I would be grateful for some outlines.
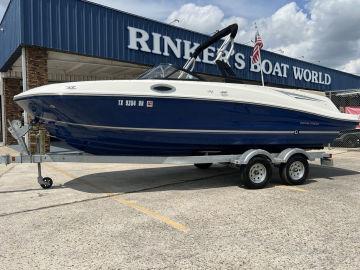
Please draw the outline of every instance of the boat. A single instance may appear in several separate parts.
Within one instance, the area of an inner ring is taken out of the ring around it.
[[[242,153],[250,149],[262,149],[276,154],[287,148],[320,149],[335,139],[341,130],[353,129],[360,122],[357,117],[339,112],[335,105],[326,97],[297,90],[236,83],[236,78],[228,62],[230,56],[234,49],[234,39],[238,29],[237,25],[233,24],[218,32],[195,50],[191,57],[182,68],[169,64],[161,64],[152,68],[135,80],[73,82],[48,85],[29,90],[14,97],[15,102],[23,108],[33,120],[45,126],[50,135],[64,141],[71,146],[90,154],[124,156],[179,156],[229,154]],[[206,82],[193,72],[196,60],[203,50],[219,41],[223,42],[217,53],[215,61],[225,82]]]

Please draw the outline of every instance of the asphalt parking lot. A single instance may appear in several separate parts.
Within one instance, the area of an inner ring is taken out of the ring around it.
[[[237,170],[218,165],[207,170],[200,170],[192,166],[88,164],[77,164],[49,163],[44,165],[44,175],[54,178],[54,187],[49,190],[42,190],[36,182],[36,164],[0,166],[0,269],[210,269],[360,269],[360,151],[336,151],[334,168],[311,165],[310,179],[305,186],[284,186],[276,173],[270,187],[260,190],[250,190],[237,186],[239,174]]]

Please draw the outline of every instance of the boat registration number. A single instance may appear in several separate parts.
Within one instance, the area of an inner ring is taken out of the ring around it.
[[[128,100],[120,99],[122,100],[118,100],[118,106],[129,107],[143,107],[152,108],[153,106],[153,101],[149,100],[146,101],[142,100]]]

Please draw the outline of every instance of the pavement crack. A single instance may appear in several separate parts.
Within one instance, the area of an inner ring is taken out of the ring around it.
[[[24,213],[28,213],[43,210],[54,208],[71,205],[75,204],[88,202],[98,200],[105,199],[114,196],[118,196],[118,194],[114,195],[109,195],[93,198],[76,201],[64,203],[53,205],[41,207],[30,209],[24,210],[8,213],[0,214],[0,218],[3,217],[21,214]]]
[[[12,164],[14,165],[9,165],[9,166],[5,171],[0,174],[0,178],[1,178],[6,174],[12,171],[16,166],[16,164]]]
[[[165,187],[177,185],[185,183],[189,183],[194,182],[206,180],[214,178],[221,176],[225,176],[234,175],[238,173],[239,172],[235,172],[231,173],[226,173],[209,176],[193,179],[183,180],[171,183],[169,183],[152,187],[150,187],[138,190],[125,192],[120,194],[129,194],[138,193],[140,192],[152,190]]]

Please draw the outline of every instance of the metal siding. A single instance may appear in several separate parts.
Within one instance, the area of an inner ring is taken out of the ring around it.
[[[170,53],[169,57],[141,51],[136,51],[128,49],[129,37],[127,26],[139,28],[148,32],[150,36],[149,45],[153,42],[151,33],[155,32],[168,36],[174,40],[178,38],[184,40],[200,43],[208,38],[207,36],[180,28],[105,7],[81,0],[12,0],[3,21],[4,27],[10,29],[0,34],[0,43],[4,49],[0,52],[0,65],[4,70],[4,64],[20,45],[37,46],[59,51],[148,65],[155,65],[160,63],[169,62],[181,66],[186,62],[184,58],[179,59]],[[288,78],[268,75],[264,74],[265,81],[270,83],[308,89],[323,90],[360,88],[360,77],[291,58],[263,50],[262,57],[271,61],[273,64],[277,62],[289,65]],[[329,74],[332,78],[332,85],[328,86],[294,79],[292,70],[292,66],[308,69]],[[241,44],[236,44],[235,51],[245,55],[246,68],[242,70],[234,69],[239,79],[260,81],[260,73],[251,72],[249,71],[252,48]],[[195,71],[219,76],[217,66],[208,64],[198,63]],[[20,35],[21,30],[20,9],[22,21],[22,40]],[[234,67],[234,56],[229,63]],[[184,48],[182,48],[182,56],[184,53]]]
[[[7,66],[9,61],[11,61],[12,56],[18,51],[18,48],[21,43],[21,28],[20,9],[21,11],[20,4],[20,0],[14,0],[10,2],[10,3],[5,13],[1,23],[0,28],[3,28],[4,30],[0,32],[0,67]]]

